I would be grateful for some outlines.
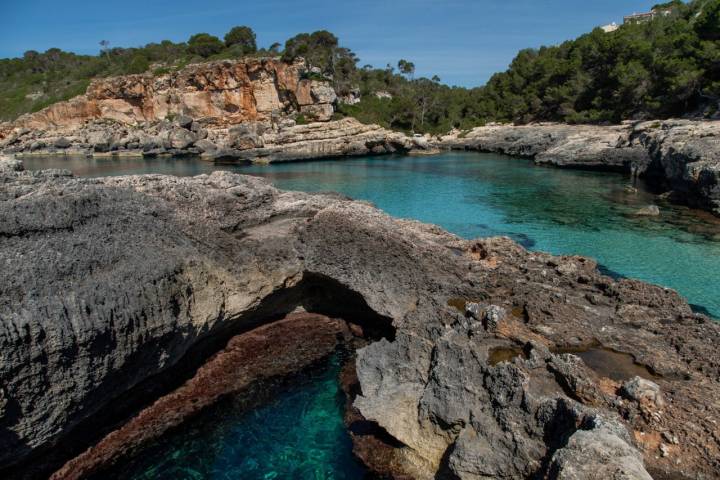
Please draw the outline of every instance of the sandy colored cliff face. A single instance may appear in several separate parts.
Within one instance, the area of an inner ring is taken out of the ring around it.
[[[301,79],[305,66],[302,60],[291,63],[273,59],[246,59],[238,61],[221,61],[191,65],[179,71],[160,76],[141,74],[99,79],[92,82],[85,94],[50,106],[36,113],[23,115],[16,121],[7,125],[13,128],[49,129],[77,127],[90,120],[103,118],[129,124],[159,120],[177,115],[208,119],[221,126],[249,121],[269,120],[273,113],[280,115],[302,111],[317,120],[328,120],[333,112],[332,104],[335,100],[335,95],[330,86],[322,82]]]

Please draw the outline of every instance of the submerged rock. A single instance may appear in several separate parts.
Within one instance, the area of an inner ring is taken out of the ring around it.
[[[660,208],[655,205],[650,205],[642,208],[640,209],[633,213],[638,216],[659,216],[660,214]]]
[[[215,355],[195,373],[193,377],[171,393],[162,397],[139,413],[126,424],[103,438],[99,443],[67,463],[51,476],[51,480],[71,480],[85,478],[92,474],[98,476],[120,458],[132,455],[143,455],[140,449],[150,441],[158,438],[225,396],[248,391],[254,383],[273,377],[282,377],[298,371],[331,354],[343,336],[349,336],[349,328],[343,321],[322,316],[303,313],[295,313],[277,321],[231,338],[223,349]]]
[[[643,466],[668,474],[717,476],[720,472],[718,436],[708,432],[706,419],[720,415],[714,399],[720,396],[720,361],[713,350],[720,341],[720,326],[693,312],[674,291],[627,279],[614,280],[599,273],[593,260],[529,252],[506,237],[466,241],[428,224],[392,218],[366,203],[334,195],[279,191],[260,178],[217,172],[188,179],[157,175],[80,179],[61,171],[31,172],[0,168],[0,376],[5,402],[0,420],[0,476],[24,478],[43,477],[108,434],[108,429],[137,412],[133,405],[154,403],[164,382],[180,376],[190,361],[219,350],[232,335],[255,328],[298,308],[356,321],[367,336],[380,339],[357,352],[357,413],[394,441],[383,452],[386,467],[396,466],[418,479],[447,474],[470,479],[491,475],[509,478],[567,478],[589,472],[647,476]],[[640,405],[618,398],[620,383],[587,366],[577,355],[556,352],[593,347],[627,353],[657,374],[656,385],[673,396],[663,409],[661,423],[643,414]],[[659,428],[679,437],[665,458],[658,455],[658,446],[634,432],[649,432],[647,439],[660,438]],[[466,317],[457,299],[469,299],[486,306],[477,310],[479,320]],[[500,347],[518,354],[503,361],[491,362],[491,353]],[[372,466],[373,448],[357,448]],[[304,125],[306,135],[316,127]]]

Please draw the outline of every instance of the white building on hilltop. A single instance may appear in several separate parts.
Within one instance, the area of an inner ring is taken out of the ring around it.
[[[600,27],[605,33],[608,33],[616,31],[619,27],[615,22],[610,23],[612,24],[605,25]]]

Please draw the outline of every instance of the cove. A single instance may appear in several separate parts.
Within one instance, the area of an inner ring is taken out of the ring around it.
[[[493,154],[469,152],[449,152],[427,157],[388,156],[244,166],[212,164],[195,158],[91,158],[31,157],[24,159],[27,169],[66,168],[81,176],[94,176],[157,173],[179,175],[196,175],[220,169],[265,177],[280,188],[315,192],[336,191],[357,199],[368,200],[391,215],[436,224],[464,238],[508,235],[529,249],[565,255],[577,254],[596,258],[605,273],[639,279],[677,290],[701,311],[720,318],[720,220],[706,213],[660,202],[660,217],[641,217],[634,214],[639,208],[658,201],[641,183],[635,192],[628,190],[629,178],[621,174],[537,167],[531,161]]]

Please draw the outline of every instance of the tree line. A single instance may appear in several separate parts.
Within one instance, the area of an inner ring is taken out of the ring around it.
[[[330,81],[341,97],[360,96],[360,103],[339,105],[339,113],[402,131],[441,133],[453,128],[466,129],[494,121],[524,123],[534,121],[563,121],[573,123],[615,123],[627,119],[659,118],[684,115],[711,116],[716,114],[720,105],[720,0],[693,0],[689,3],[675,0],[656,7],[673,10],[670,16],[657,16],[653,21],[622,25],[617,31],[607,33],[598,28],[583,36],[556,46],[520,51],[506,71],[495,74],[482,88],[447,87],[437,76],[416,78],[414,62],[405,59],[383,68],[363,65],[351,49],[341,46],[336,35],[326,31],[299,34],[285,41],[262,48],[258,47],[255,33],[247,26],[234,27],[222,39],[207,33],[194,34],[185,42],[176,43],[167,40],[137,48],[118,48],[102,40],[99,55],[79,55],[54,48],[42,53],[28,50],[21,58],[0,60],[0,119],[8,120],[83,92],[93,77],[147,72],[159,75],[197,61],[260,56],[280,57],[288,61],[301,57],[308,63],[308,75]]]

